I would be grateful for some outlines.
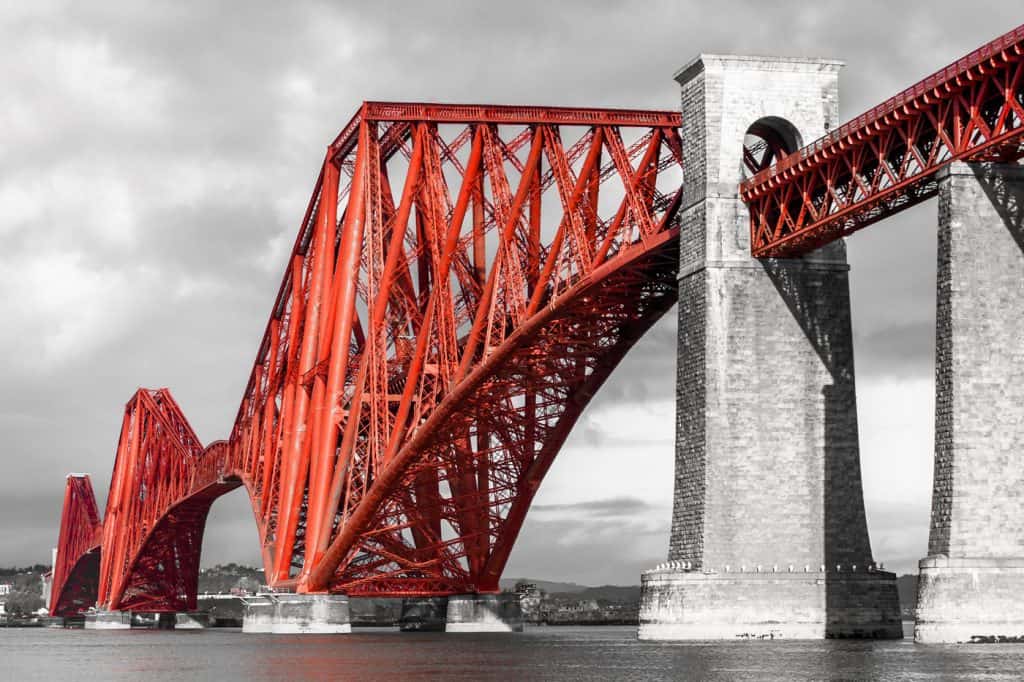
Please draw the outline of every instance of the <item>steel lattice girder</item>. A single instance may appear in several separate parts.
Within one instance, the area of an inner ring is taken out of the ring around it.
[[[126,406],[103,524],[98,601],[105,608],[116,610],[122,608],[127,588],[139,580],[138,570],[153,569],[175,585],[190,578],[176,575],[189,557],[175,556],[176,560],[149,566],[141,552],[153,534],[166,527],[168,514],[179,502],[196,494],[195,475],[204,451],[199,441],[168,391],[139,389]],[[199,545],[193,547],[195,566],[198,570]]]
[[[681,152],[676,113],[367,103],[329,148],[230,439],[231,454],[251,491],[263,539],[268,581],[302,590],[405,595],[497,589],[497,579],[539,480],[588,398],[641,332],[674,303]]]
[[[53,567],[51,597],[48,606],[51,615],[66,617],[80,614],[96,603],[99,568],[99,553],[102,529],[94,493],[89,476],[82,474],[72,474],[67,476],[57,548],[57,558]]]
[[[740,195],[751,211],[751,244],[754,257],[794,257],[808,252],[933,196],[937,190],[936,172],[956,160],[1013,162],[1024,157],[1024,25],[975,51],[846,124],[816,142],[788,156],[741,184]]]
[[[102,533],[97,602],[104,608],[167,612],[194,608],[203,527],[212,500],[240,484],[247,486],[259,529],[267,582],[276,587],[397,596],[433,595],[498,590],[498,579],[537,487],[585,405],[637,338],[676,301],[681,151],[678,114],[666,112],[367,103],[329,147],[229,440],[203,448],[168,391],[140,389],[126,407]],[[59,556],[79,556],[70,545]]]

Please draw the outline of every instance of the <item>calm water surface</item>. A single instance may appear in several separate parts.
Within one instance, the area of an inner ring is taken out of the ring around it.
[[[305,679],[412,680],[450,679],[471,680],[941,680],[957,679],[1012,680],[1024,678],[1024,645],[915,646],[911,641],[893,642],[826,641],[822,642],[638,643],[633,627],[540,628],[520,634],[415,634],[359,629],[353,635],[327,636],[242,635],[239,630],[98,632],[78,630],[0,629],[0,680],[147,680],[301,680]]]

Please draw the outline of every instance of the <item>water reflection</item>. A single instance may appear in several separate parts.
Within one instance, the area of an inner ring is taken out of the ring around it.
[[[1024,667],[1024,645],[971,645],[951,647],[913,645],[912,641],[734,642],[653,643],[636,641],[634,628],[624,627],[541,627],[519,634],[416,634],[370,629],[339,636],[242,635],[239,631],[211,630],[205,632],[0,630],[0,679],[148,680],[233,679],[262,680],[340,679],[583,680],[877,680],[1018,679]]]

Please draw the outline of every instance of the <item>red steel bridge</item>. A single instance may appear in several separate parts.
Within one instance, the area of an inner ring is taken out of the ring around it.
[[[629,349],[676,301],[683,155],[679,115],[672,112],[366,102],[330,145],[299,230],[229,439],[203,446],[168,391],[140,389],[126,406],[105,514],[101,522],[88,476],[68,476],[50,612],[70,616],[96,604],[105,609],[166,612],[194,610],[203,530],[211,503],[228,491],[245,485],[256,518],[267,582],[275,588],[366,596],[423,596],[494,592],[538,486],[584,408]],[[738,190],[750,209],[754,257],[797,257],[935,194],[937,171],[954,160],[1018,160],[1024,157],[1024,27],[1017,28],[802,149],[791,149],[771,130],[753,130],[743,159],[753,174]]]

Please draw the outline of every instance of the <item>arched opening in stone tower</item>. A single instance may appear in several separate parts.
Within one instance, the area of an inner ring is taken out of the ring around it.
[[[768,116],[757,120],[746,131],[743,144],[742,177],[746,179],[771,166],[803,146],[803,142],[798,130],[788,120],[775,116]]]

